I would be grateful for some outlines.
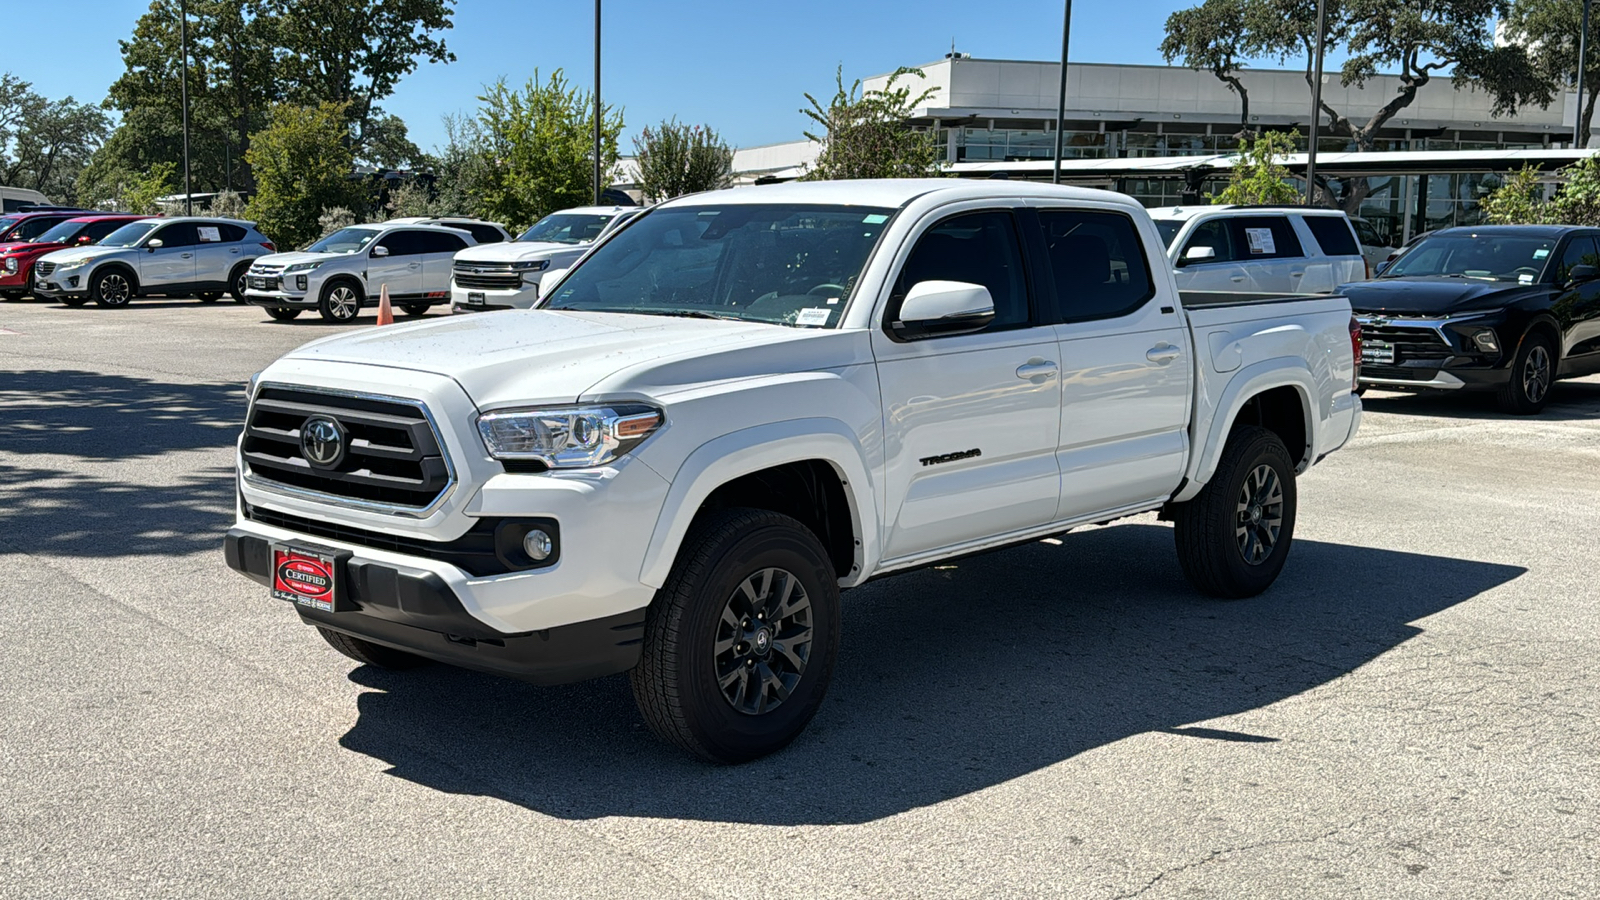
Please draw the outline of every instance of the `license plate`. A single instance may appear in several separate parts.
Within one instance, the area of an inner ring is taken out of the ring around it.
[[[469,292],[467,296],[467,301],[469,305],[484,305],[485,301],[485,295],[480,292]]]
[[[1367,363],[1393,363],[1395,359],[1395,352],[1394,345],[1389,343],[1368,341],[1362,343],[1362,362]]]
[[[340,553],[274,544],[272,551],[272,596],[277,599],[289,601],[306,608],[329,612],[343,611],[342,598],[342,586],[339,582]]]

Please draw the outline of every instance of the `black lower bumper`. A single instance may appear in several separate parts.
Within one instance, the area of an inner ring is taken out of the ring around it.
[[[1502,387],[1510,378],[1509,368],[1484,366],[1456,366],[1382,365],[1363,362],[1360,373],[1360,380],[1377,388],[1403,390],[1493,390]]]
[[[645,610],[527,633],[507,634],[495,631],[469,614],[449,586],[435,572],[350,558],[338,575],[355,610],[330,613],[296,606],[304,622],[446,663],[541,684],[558,684],[615,674],[635,667],[640,657]],[[225,536],[224,552],[228,567],[264,585],[271,585],[272,550],[270,541],[236,528]]]

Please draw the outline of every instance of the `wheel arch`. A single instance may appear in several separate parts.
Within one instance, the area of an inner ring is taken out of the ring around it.
[[[114,259],[100,264],[91,269],[84,281],[84,288],[89,289],[95,280],[108,271],[114,269],[120,271],[130,280],[130,299],[138,294],[141,286],[138,272],[132,264],[124,260]]]
[[[1303,472],[1315,461],[1315,448],[1319,446],[1320,408],[1314,399],[1318,394],[1312,374],[1301,361],[1290,359],[1264,360],[1242,369],[1230,382],[1219,399],[1208,429],[1187,473],[1187,486],[1173,499],[1181,501],[1191,499],[1214,474],[1229,435],[1240,424],[1262,425],[1280,436],[1296,466],[1296,474]]]
[[[326,278],[319,289],[317,295],[320,302],[335,286],[346,282],[357,290],[358,309],[365,306],[367,302],[367,292],[366,287],[362,280],[354,274],[345,272],[333,274]]]
[[[753,427],[718,437],[700,446],[686,458],[671,481],[667,498],[659,514],[641,568],[640,582],[658,588],[665,582],[694,519],[707,510],[737,506],[752,506],[784,513],[807,523],[828,550],[843,587],[861,582],[880,556],[874,488],[859,443],[841,421],[813,417]]]

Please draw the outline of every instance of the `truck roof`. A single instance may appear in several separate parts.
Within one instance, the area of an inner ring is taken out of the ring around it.
[[[691,195],[663,203],[662,207],[720,204],[798,203],[899,208],[922,196],[938,194],[951,200],[1020,197],[1054,198],[1106,202],[1136,208],[1141,206],[1129,196],[1111,191],[1023,181],[983,179],[926,178],[922,179],[872,179],[837,181],[794,182],[733,188]]]

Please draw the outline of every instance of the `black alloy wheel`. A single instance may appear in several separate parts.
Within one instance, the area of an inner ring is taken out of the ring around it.
[[[196,294],[196,298],[203,303],[213,303],[220,299],[221,294],[217,292],[202,292]]]
[[[99,305],[105,307],[119,307],[127,305],[133,297],[134,289],[131,279],[119,269],[112,269],[96,275],[91,286],[91,298]]]
[[[1545,334],[1534,332],[1524,336],[1508,372],[1508,379],[1497,394],[1498,404],[1504,411],[1520,415],[1529,415],[1539,413],[1548,402],[1551,387],[1556,376],[1556,355],[1552,341]]]
[[[1282,482],[1270,464],[1264,463],[1255,468],[1245,480],[1240,491],[1237,504],[1236,538],[1241,556],[1248,565],[1259,566],[1272,554],[1282,531],[1284,503]]]
[[[413,317],[420,317],[426,314],[431,304],[403,304],[401,307],[402,312],[408,316]]]
[[[1292,544],[1297,505],[1294,464],[1280,438],[1273,431],[1257,426],[1239,426],[1230,434],[1214,473],[1199,494],[1189,501],[1170,505],[1180,565],[1191,584],[1202,592],[1215,597],[1236,599],[1254,596],[1269,588],[1281,572]]]
[[[277,321],[290,321],[296,319],[301,313],[302,309],[286,308],[267,308],[266,311],[271,318]]]
[[[231,280],[230,295],[235,302],[242,304],[247,302],[246,296],[248,264],[242,264],[235,271]]]
[[[746,715],[759,715],[776,708],[789,698],[809,664],[813,635],[810,599],[796,575],[782,568],[766,568],[745,579],[728,599],[719,621],[713,652],[717,680],[724,697],[735,710]]]

